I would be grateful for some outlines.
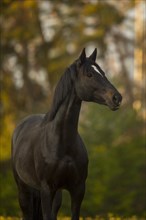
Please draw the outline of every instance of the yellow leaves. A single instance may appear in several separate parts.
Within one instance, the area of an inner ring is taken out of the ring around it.
[[[25,10],[32,10],[35,6],[36,8],[36,1],[30,1],[26,0],[22,1],[18,0],[20,1],[15,1],[11,4],[11,8],[13,11],[22,9],[23,8]]]
[[[83,10],[83,13],[86,15],[92,15],[97,12],[97,7],[93,4],[89,4],[85,5],[85,6]]]
[[[11,150],[11,138],[12,132],[14,129],[14,124],[12,115],[8,114],[4,116],[3,116],[1,125],[0,142],[0,159],[1,161],[6,160],[10,158]]]
[[[0,216],[0,220],[20,220],[20,218],[14,217],[6,217]]]
[[[1,120],[0,138],[0,160],[6,160],[10,158],[11,144],[11,135],[14,128],[14,123],[13,119],[14,117],[12,111],[10,110],[11,108],[11,104],[9,95],[6,90],[4,90],[1,92],[2,106],[1,115],[2,113]],[[10,83],[8,79],[5,80],[7,80],[7,84],[5,84],[5,87],[8,86],[7,89],[9,88],[9,83]]]
[[[10,2],[10,0],[3,0],[3,4],[4,3],[6,4]],[[0,218],[0,220],[1,220],[1,219]]]
[[[9,41],[13,39],[20,41],[26,41],[36,36],[37,28],[37,24],[36,26],[37,20],[37,12],[36,14],[37,2],[35,1],[19,0],[17,1],[12,1],[6,8],[6,6],[2,8],[3,12],[2,13],[4,20],[3,24],[2,22],[3,28],[3,34],[6,34],[2,37]],[[4,31],[5,29],[5,33]]]
[[[114,215],[110,213],[109,215],[108,213],[108,218],[106,219],[110,220],[144,220],[144,218],[139,218],[135,216],[134,216],[127,218],[126,217],[124,218],[118,216],[114,217]],[[0,216],[0,220],[20,220],[20,218],[14,217],[6,217]],[[70,220],[70,217],[60,217],[57,219],[62,220]],[[101,220],[105,220],[105,218],[100,217],[96,216],[98,217],[94,218],[94,220]],[[88,217],[84,218],[80,217],[80,220],[84,220],[82,219],[89,220],[93,220],[91,217]]]
[[[24,7],[30,9],[34,7],[36,7],[36,1],[30,1],[27,0],[23,1],[23,3]]]

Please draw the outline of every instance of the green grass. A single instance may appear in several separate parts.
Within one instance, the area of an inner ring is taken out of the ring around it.
[[[127,217],[122,217],[124,218],[116,216],[115,216],[111,214],[110,213],[106,219],[101,217],[98,217],[97,215],[97,217],[93,219],[91,217],[87,217],[83,219],[86,220],[145,220],[145,218],[140,218],[135,216],[129,217],[125,218]],[[20,220],[20,218],[16,217],[6,217],[0,216],[0,220]],[[70,220],[70,217],[58,217],[58,220]],[[83,220],[82,216],[80,219],[81,220]]]

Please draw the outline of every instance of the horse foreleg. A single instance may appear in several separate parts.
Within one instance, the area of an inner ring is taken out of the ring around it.
[[[50,190],[48,186],[43,186],[41,189],[41,204],[42,210],[43,220],[53,220],[52,217],[52,204],[55,192],[54,194],[54,192]]]
[[[53,202],[52,209],[52,218],[53,220],[57,220],[57,214],[61,206],[62,200],[62,194],[61,190],[60,190],[56,192]]]
[[[81,205],[85,192],[85,183],[82,184],[78,185],[80,186],[73,187],[75,188],[70,191],[71,197],[71,206],[72,216],[72,220],[79,220],[80,213],[80,209]]]
[[[19,202],[23,215],[23,220],[32,220],[33,218],[33,196],[31,192],[25,188],[19,186],[18,188],[19,190]]]

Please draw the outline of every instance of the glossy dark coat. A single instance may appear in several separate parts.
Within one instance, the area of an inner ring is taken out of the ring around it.
[[[64,74],[61,78],[56,88],[52,105],[50,112],[45,115],[33,115],[26,118],[18,125],[14,132],[12,140],[12,162],[14,175],[18,188],[20,205],[23,215],[23,220],[53,220],[57,219],[57,214],[61,204],[62,195],[61,190],[64,189],[68,190],[71,196],[71,204],[72,220],[79,220],[80,208],[85,192],[85,183],[87,175],[88,165],[88,158],[85,146],[78,132],[78,120],[82,101],[91,101],[106,105],[107,105],[113,110],[118,109],[122,98],[118,91],[114,87],[107,79],[104,73],[99,66],[95,63],[96,55],[96,48],[90,57],[86,58],[85,50],[84,48],[80,56],[71,66],[67,68]]]

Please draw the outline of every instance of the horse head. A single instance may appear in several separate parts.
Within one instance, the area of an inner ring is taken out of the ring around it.
[[[75,90],[77,95],[79,99],[83,101],[94,102],[101,104],[106,105],[112,110],[117,110],[119,107],[122,100],[122,96],[121,95],[117,90],[109,81],[106,76],[104,72],[96,62],[97,49],[94,50],[92,54],[88,57],[86,57],[85,50],[84,48],[80,56],[76,61],[76,71]]]

